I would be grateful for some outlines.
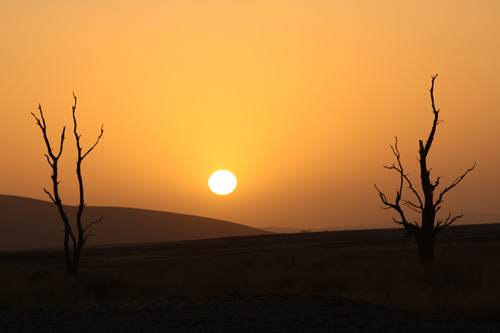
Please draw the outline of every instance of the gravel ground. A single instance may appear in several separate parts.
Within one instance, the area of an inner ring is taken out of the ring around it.
[[[355,301],[335,296],[279,295],[242,295],[235,293],[222,297],[190,297],[162,299],[163,300],[105,304],[84,309],[65,310],[45,309],[16,312],[0,312],[0,332],[70,331],[75,332],[262,332],[500,332],[500,322],[484,321],[439,316],[434,314],[416,313],[392,307],[387,307]]]

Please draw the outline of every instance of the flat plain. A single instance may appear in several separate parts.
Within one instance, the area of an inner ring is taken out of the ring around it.
[[[0,331],[60,330],[132,331],[141,330],[208,331],[435,331],[477,331],[492,332],[500,330],[500,224],[452,226],[439,235],[436,247],[436,265],[423,270],[418,262],[415,242],[400,229],[364,230],[234,237],[191,241],[91,247],[85,248],[78,277],[65,277],[61,249],[6,252],[0,252]]]

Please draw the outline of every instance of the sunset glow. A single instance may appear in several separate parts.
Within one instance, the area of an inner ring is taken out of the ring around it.
[[[382,167],[394,160],[390,146],[398,135],[401,157],[409,174],[418,177],[417,142],[428,135],[432,119],[429,95],[431,75],[439,74],[435,89],[436,103],[442,118],[429,160],[434,178],[442,175],[443,187],[476,161],[477,168],[446,201],[443,212],[464,213],[468,211],[499,215],[500,175],[500,1],[318,1],[225,1],[41,1],[3,1],[0,13],[1,44],[0,61],[4,65],[0,79],[0,155],[6,159],[0,166],[0,193],[49,200],[42,187],[50,187],[50,169],[43,155],[47,150],[31,115],[42,104],[49,136],[56,143],[64,126],[71,127],[72,91],[78,98],[79,127],[83,147],[90,147],[104,123],[106,135],[84,164],[85,190],[87,205],[133,207],[206,216],[257,227],[275,226],[308,229],[359,227],[394,227],[390,212],[381,210],[375,182],[388,191],[397,187],[399,181]],[[65,204],[78,204],[74,159],[74,138],[68,137],[60,163],[61,196]],[[222,167],[235,171],[242,186],[222,200],[207,190],[207,176]]]

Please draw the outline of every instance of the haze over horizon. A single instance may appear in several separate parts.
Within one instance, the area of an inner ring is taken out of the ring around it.
[[[72,3],[61,1],[20,1],[2,3],[0,13],[3,73],[0,82],[0,193],[47,200],[43,187],[50,188],[50,170],[44,157],[45,149],[41,134],[30,113],[42,105],[51,140],[57,142],[64,124],[71,131],[72,90],[78,98],[77,115],[84,148],[91,146],[104,123],[104,137],[82,165],[88,206],[130,207],[197,215],[258,227],[283,227],[314,229],[349,224],[387,225],[394,213],[382,210],[374,182],[392,199],[398,184],[398,175],[381,167],[395,162],[390,147],[397,135],[404,166],[418,184],[417,140],[427,138],[432,122],[429,91],[432,75],[437,73],[435,96],[441,119],[429,159],[433,179],[441,175],[444,187],[477,161],[476,169],[446,197],[441,214],[471,211],[500,215],[500,166],[500,1],[429,1],[411,2],[287,1],[135,2],[119,1]],[[77,205],[74,138],[68,132],[60,169],[63,204]],[[234,193],[219,197],[208,190],[208,177],[219,168],[233,172],[239,182]]]

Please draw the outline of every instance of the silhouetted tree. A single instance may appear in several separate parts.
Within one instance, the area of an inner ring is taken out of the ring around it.
[[[76,109],[77,99],[73,93],[74,101],[72,108],[72,112],[74,127],[73,131],[76,139],[77,153],[77,164],[76,171],[79,184],[79,204],[76,216],[76,231],[72,228],[62,203],[59,192],[58,167],[59,159],[62,153],[66,127],[64,126],[62,132],[58,152],[54,153],[47,134],[47,127],[40,104],[39,107],[40,119],[33,113],[31,113],[35,119],[37,124],[41,129],[48,153],[44,155],[52,169],[52,174],[51,176],[53,188],[53,194],[44,188],[44,192],[49,196],[52,201],[57,207],[64,224],[64,251],[67,275],[73,275],[77,274],[81,251],[90,234],[88,232],[91,226],[101,221],[102,217],[98,220],[92,222],[84,227],[82,223],[82,215],[85,205],[83,180],[81,172],[81,164],[84,159],[97,145],[103,134],[103,125],[97,139],[93,146],[83,154],[80,142],[81,135],[78,134],[77,129]]]
[[[436,214],[440,209],[443,202],[444,195],[461,182],[468,173],[474,169],[475,164],[452,182],[449,186],[440,191],[435,200],[434,196],[434,192],[440,183],[441,177],[437,177],[435,181],[431,181],[430,176],[430,170],[427,166],[427,159],[435,134],[437,125],[440,123],[439,116],[439,110],[436,110],[434,99],[434,84],[437,74],[432,77],[432,81],[430,92],[432,109],[434,116],[432,128],[428,138],[425,144],[422,140],[419,140],[419,154],[420,174],[423,197],[419,193],[414,187],[408,175],[404,172],[400,157],[400,153],[397,146],[398,142],[396,136],[395,145],[391,147],[396,159],[397,163],[390,166],[383,166],[387,169],[394,170],[400,175],[400,181],[399,188],[396,192],[396,197],[394,202],[389,202],[385,194],[375,185],[385,209],[393,209],[397,211],[400,217],[399,220],[392,218],[396,223],[402,225],[410,235],[412,235],[417,240],[420,262],[423,264],[429,264],[434,262],[434,247],[436,234],[464,215],[460,215],[452,217],[451,212],[445,220],[436,220]],[[420,225],[416,222],[409,222],[401,206],[405,206],[417,212],[421,215],[421,221]],[[403,188],[406,183],[411,194],[417,200],[411,201],[402,198]]]

